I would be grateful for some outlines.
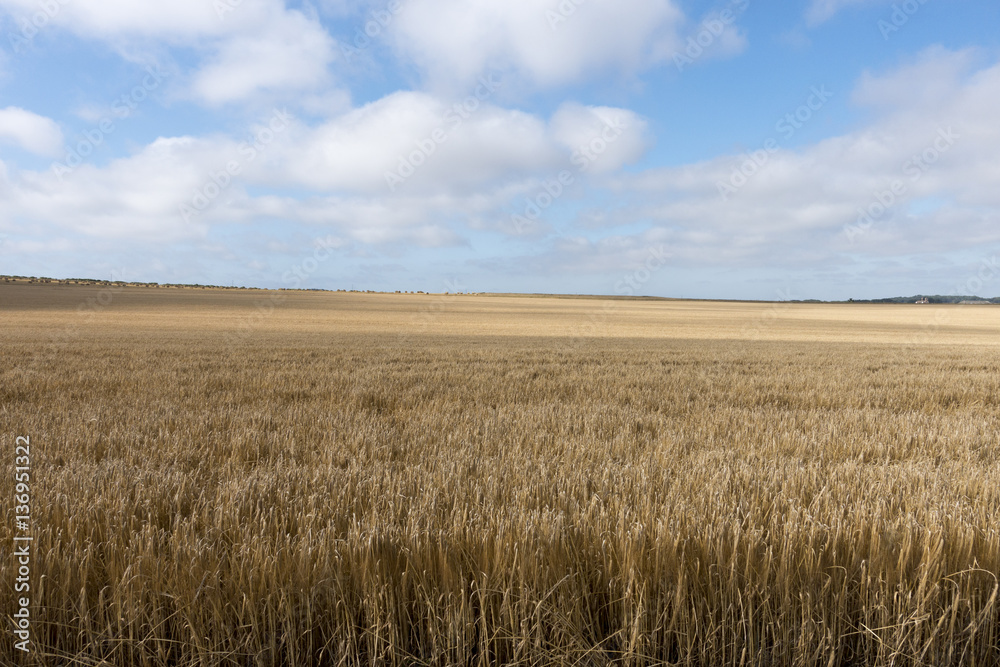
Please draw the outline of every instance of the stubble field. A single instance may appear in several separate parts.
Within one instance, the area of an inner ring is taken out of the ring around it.
[[[0,527],[0,586],[7,592],[0,664],[221,665],[980,665],[1000,665],[1000,307],[763,304],[530,297],[292,293],[10,284],[0,286],[0,426],[7,458],[0,486],[7,518]],[[31,437],[31,654],[14,650],[14,437]]]

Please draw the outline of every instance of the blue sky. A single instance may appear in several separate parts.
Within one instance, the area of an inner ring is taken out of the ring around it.
[[[865,298],[921,293],[1000,295],[1000,122],[1000,5],[994,2],[845,0],[684,2],[673,0],[394,0],[285,3],[274,0],[184,0],[157,4],[125,0],[0,0],[0,273],[253,286],[393,290],[579,293],[746,299]]]

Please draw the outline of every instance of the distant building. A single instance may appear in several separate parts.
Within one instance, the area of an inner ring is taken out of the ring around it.
[[[928,298],[927,297],[923,297],[923,298],[915,302],[915,303],[920,304],[928,304],[930,303]]]

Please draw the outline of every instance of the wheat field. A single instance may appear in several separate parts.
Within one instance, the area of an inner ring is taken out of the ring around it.
[[[0,287],[0,427],[8,459],[0,486],[7,518],[0,529],[0,582],[11,592],[17,569],[12,553],[15,436],[30,436],[32,457],[32,653],[17,652],[9,626],[0,637],[0,663],[53,665],[415,665],[994,666],[1000,664],[1000,442],[1000,310],[989,307],[770,304],[509,296],[324,293],[3,283]],[[10,627],[14,593],[8,592],[5,616]]]

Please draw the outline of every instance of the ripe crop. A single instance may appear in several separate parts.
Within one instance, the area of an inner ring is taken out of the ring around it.
[[[38,664],[187,665],[1000,665],[1000,459],[1000,312],[990,308],[739,304],[554,298],[294,293],[264,312],[255,292],[124,288],[104,308],[82,315],[76,309],[97,287],[2,284],[0,431],[12,450],[15,435],[31,435],[34,459],[32,610]],[[14,582],[10,520],[0,526],[0,582]],[[17,658],[7,631],[0,636],[0,655]],[[14,497],[13,475],[0,479],[2,498]]]

